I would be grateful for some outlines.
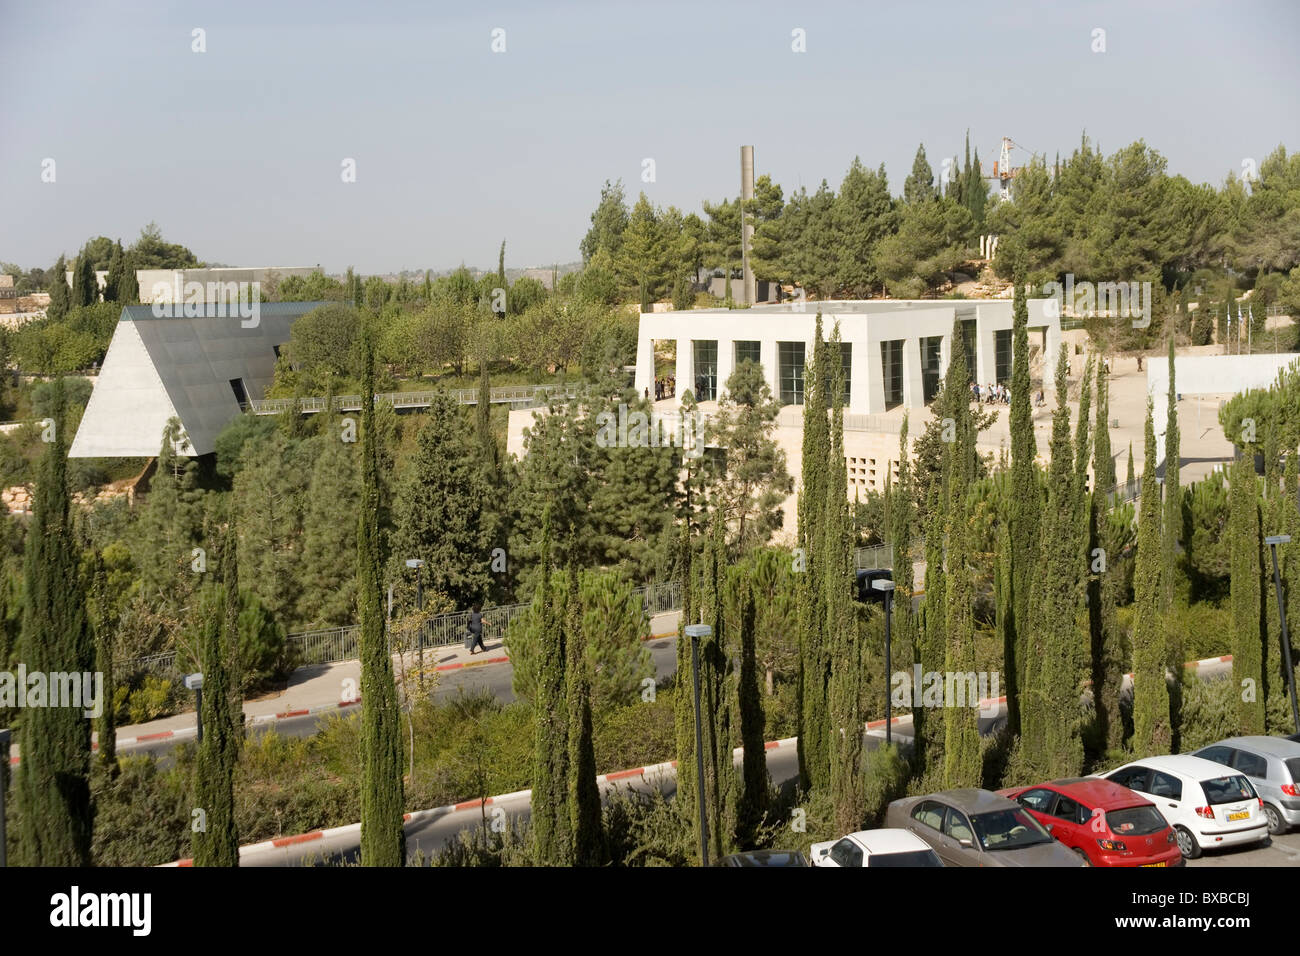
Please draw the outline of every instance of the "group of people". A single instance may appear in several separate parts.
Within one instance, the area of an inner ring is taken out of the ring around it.
[[[977,382],[972,382],[970,386],[973,400],[976,404],[1010,404],[1010,395],[1009,390],[1004,384],[987,384],[981,387]]]
[[[674,397],[675,393],[675,378],[671,376],[665,377],[657,377],[655,380],[655,399],[660,400]]]

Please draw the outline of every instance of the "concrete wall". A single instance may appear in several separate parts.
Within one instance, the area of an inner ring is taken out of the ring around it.
[[[1275,354],[1198,356],[1175,357],[1175,382],[1179,395],[1213,394],[1232,395],[1254,389],[1266,389],[1275,383],[1281,371],[1300,360],[1300,356],[1293,353]],[[1169,418],[1168,387],[1168,361],[1154,357],[1148,360],[1147,375],[1147,393],[1153,400],[1152,418],[1156,441],[1156,459],[1159,466],[1165,459],[1165,435]]]

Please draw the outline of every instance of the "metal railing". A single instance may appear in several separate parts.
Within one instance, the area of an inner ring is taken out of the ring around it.
[[[558,397],[571,398],[578,396],[581,385],[533,385],[492,387],[489,392],[489,404],[501,404],[522,405]],[[317,413],[326,410],[328,398],[305,396],[296,398],[250,400],[244,406],[247,411],[256,415],[272,415],[295,410],[304,413]],[[397,409],[426,408],[431,405],[439,390],[376,393],[374,397],[377,404],[387,404]],[[338,411],[356,411],[361,409],[362,395],[333,396],[332,407]],[[479,389],[456,389],[446,393],[458,404],[469,405],[478,404]]]
[[[286,641],[297,667],[313,666],[359,659],[359,624],[289,634]],[[468,632],[469,610],[430,615],[421,625],[419,644],[408,650],[435,648],[459,643]],[[633,592],[641,597],[648,617],[678,609],[681,604],[680,582],[672,581],[636,588]],[[176,678],[182,676],[176,666],[176,653],[171,652],[114,662],[114,670],[120,674],[148,673],[157,676]],[[519,603],[483,609],[484,639],[503,639],[509,622],[527,610],[531,604]]]

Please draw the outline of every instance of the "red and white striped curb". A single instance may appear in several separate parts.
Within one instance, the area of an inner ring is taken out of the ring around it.
[[[360,822],[339,827],[317,830],[298,835],[278,838],[240,847],[240,858],[300,844],[324,840],[338,836],[356,835],[360,833]],[[484,800],[474,799],[440,807],[406,813],[403,817],[404,823],[436,818],[456,812],[530,799],[531,788],[508,794],[489,797]],[[646,779],[676,769],[676,760],[604,774],[596,777],[598,785],[613,786],[622,781],[637,778]],[[791,737],[765,743],[764,749],[769,750],[797,745],[797,737]],[[161,865],[163,867],[189,867],[193,865],[192,857]],[[737,747],[732,756],[741,754],[741,749]]]

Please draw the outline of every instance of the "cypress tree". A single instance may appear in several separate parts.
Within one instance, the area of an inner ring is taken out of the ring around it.
[[[1028,313],[1023,277],[1018,276],[1015,281],[1013,320],[1013,361],[1010,416],[1011,450],[1011,497],[1009,510],[1010,572],[1007,584],[1009,612],[1003,616],[1004,624],[1002,630],[1009,731],[1018,734],[1021,728],[1021,705],[1026,665],[1024,646],[1027,640],[1032,579],[1036,563],[1041,507],[1036,460],[1036,442],[1034,434],[1027,325]]]
[[[1099,730],[1108,750],[1117,750],[1122,746],[1123,728],[1119,710],[1120,689],[1124,671],[1121,640],[1115,613],[1123,583],[1117,569],[1111,569],[1111,562],[1119,557],[1119,549],[1107,517],[1108,495],[1114,491],[1116,476],[1111,450],[1109,424],[1108,381],[1104,363],[1098,363],[1096,371],[1097,404],[1095,424],[1096,435],[1093,455],[1094,483],[1089,512],[1089,560],[1096,573],[1089,580],[1089,626],[1094,706]]]
[[[710,839],[714,856],[719,857],[733,851],[739,796],[733,757],[733,736],[738,728],[734,706],[733,681],[726,647],[724,591],[728,563],[725,545],[725,521],[719,508],[713,508],[709,536],[702,568],[700,606],[713,633],[701,643],[701,702],[705,756],[705,787]]]
[[[1135,478],[1135,466],[1132,442],[1130,441],[1128,452],[1128,462],[1126,478],[1127,486],[1132,489]]]
[[[1022,737],[1026,762],[1036,773],[1050,778],[1076,776],[1082,770],[1082,750],[1078,727],[1078,683],[1075,616],[1078,607],[1080,522],[1076,510],[1077,458],[1073,467],[1068,406],[1063,399],[1066,393],[1066,346],[1060,346],[1056,378],[1057,394],[1063,397],[1053,415],[1047,505],[1041,532],[1038,569],[1030,625],[1032,636],[1025,650],[1029,655],[1027,691],[1022,712]]]
[[[908,416],[905,412],[900,432],[897,488],[892,493],[889,510],[890,541],[893,555],[892,568],[896,591],[893,612],[894,639],[899,649],[900,659],[910,661],[915,653],[912,614],[912,595],[915,583],[912,550],[912,540],[914,533],[914,491],[908,439],[909,431]]]
[[[124,251],[122,255],[122,274],[116,288],[116,302],[125,305],[138,303],[140,298],[138,279],[130,251]]]
[[[568,865],[572,844],[569,799],[569,735],[566,684],[565,610],[567,603],[565,593],[559,592],[551,572],[551,520],[549,505],[543,515],[541,574],[539,589],[544,614],[537,654],[537,695],[534,708],[533,786],[531,800],[531,818],[535,860],[540,865]]]
[[[46,310],[46,316],[56,322],[62,320],[69,310],[71,295],[66,276],[67,269],[65,257],[61,255],[56,262],[52,270],[53,275],[49,283],[50,300]]]
[[[1266,681],[1263,674],[1260,591],[1262,565],[1257,483],[1251,446],[1246,446],[1232,466],[1229,492],[1231,529],[1230,533],[1233,676],[1241,693],[1236,695],[1238,732],[1245,735],[1265,733]]]
[[[758,673],[756,646],[756,602],[750,578],[753,568],[751,563],[730,567],[727,578],[727,610],[725,622],[729,645],[739,650],[739,661],[736,688],[740,743],[743,748],[740,798],[737,803],[736,824],[736,843],[742,850],[754,846],[768,809],[769,779],[764,738],[764,715]]]
[[[96,670],[103,675],[103,710],[94,727],[98,742],[97,756],[100,765],[111,776],[116,776],[118,769],[116,757],[116,715],[114,706],[115,684],[113,673],[113,638],[115,622],[111,617],[112,596],[110,592],[102,552],[96,548],[92,553],[92,561],[88,597],[91,598],[93,627],[95,639]]]
[[[96,656],[80,574],[66,473],[65,400],[62,382],[55,381],[54,441],[48,443],[39,464],[32,515],[24,557],[23,614],[18,657],[30,674],[92,674]],[[90,866],[91,859],[92,815],[89,781],[91,758],[91,725],[84,715],[90,704],[83,699],[82,706],[48,706],[58,702],[48,699],[23,711],[22,754],[16,790],[21,816],[18,842],[20,863],[33,866]]]
[[[970,566],[970,516],[968,493],[975,474],[975,427],[964,391],[969,375],[959,320],[954,320],[952,355],[944,391],[951,395],[947,410],[954,416],[953,441],[949,442],[945,453],[944,478],[946,489],[945,538],[946,542],[945,585],[945,670],[950,673],[975,673],[974,588]],[[983,774],[978,726],[978,698],[972,706],[945,708],[944,765],[944,787],[978,787]]]
[[[579,586],[579,570],[571,568],[568,574],[565,641],[569,747],[569,805],[573,847],[571,859],[575,866],[599,866],[605,862],[605,843],[602,822],[602,807],[595,760],[591,700],[591,676],[587,653]]]
[[[1182,497],[1180,479],[1180,438],[1175,377],[1175,355],[1174,342],[1171,335],[1168,347],[1168,419],[1165,441],[1164,510],[1162,528],[1162,601],[1165,625],[1166,662],[1176,676],[1181,674],[1184,660],[1183,637],[1181,627],[1174,614],[1176,574],[1179,534],[1182,524]]]
[[[113,245],[103,293],[104,302],[118,302],[118,290],[124,277],[125,271],[124,253],[120,241]]]
[[[806,568],[800,579],[799,601],[800,611],[800,712],[798,743],[801,781],[806,788],[826,787],[830,781],[830,720],[828,706],[829,658],[822,631],[825,619],[820,573],[825,559],[820,550],[829,478],[827,467],[830,455],[829,412],[830,364],[819,312],[816,318],[812,372],[807,377],[802,454],[802,487],[798,503],[798,537]]]
[[[847,502],[847,476],[843,447],[842,370],[837,362],[831,380],[832,409],[831,438],[822,543],[819,553],[823,561],[822,585],[824,592],[826,646],[830,652],[831,668],[829,703],[831,718],[830,786],[837,832],[853,832],[861,827],[865,812],[865,793],[862,766],[863,736],[863,662],[853,598],[856,581],[852,552],[853,530]],[[837,324],[829,344],[830,353],[838,356],[840,338]]]
[[[689,512],[683,521],[678,540],[678,566],[681,574],[682,604],[676,648],[675,695],[674,715],[677,771],[677,794],[674,803],[680,810],[689,826],[694,827],[697,805],[694,718],[691,642],[685,635],[684,629],[687,624],[696,623],[690,521]]]
[[[1160,754],[1168,753],[1173,743],[1169,717],[1169,696],[1166,678],[1161,582],[1161,511],[1160,490],[1156,475],[1155,444],[1152,400],[1148,397],[1144,441],[1145,453],[1134,584],[1135,597],[1132,636],[1134,698],[1133,709],[1134,733],[1131,745],[1135,753]]]
[[[196,866],[238,866],[239,860],[233,791],[239,732],[229,705],[230,687],[226,663],[226,587],[211,584],[204,588],[200,604],[200,666],[204,681],[201,719],[205,735],[198,748],[194,785],[196,806],[204,813],[205,827],[193,832],[193,859]],[[222,554],[223,565],[234,564],[233,551]]]
[[[98,301],[99,292],[96,274],[89,254],[84,249],[82,254],[78,258],[74,266],[70,303],[71,309],[91,305]]]
[[[943,670],[945,665],[944,626],[946,580],[943,567],[945,514],[940,481],[932,481],[927,500],[927,521],[925,533],[926,571],[917,656],[924,674]],[[918,745],[916,759],[917,772],[924,775],[935,775],[941,767],[947,709],[923,700],[924,706],[914,712]]]
[[[361,864],[367,866],[404,866],[405,860],[403,757],[399,708],[384,617],[381,577],[379,502],[380,485],[378,436],[374,404],[374,354],[368,323],[362,326],[362,491],[358,522],[357,598],[360,627],[362,722]]]

